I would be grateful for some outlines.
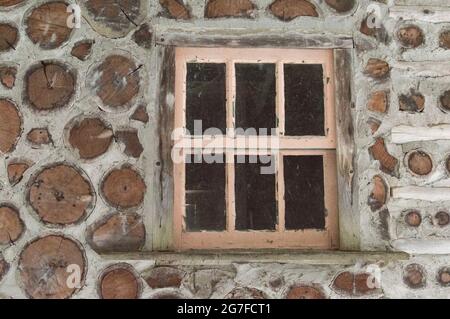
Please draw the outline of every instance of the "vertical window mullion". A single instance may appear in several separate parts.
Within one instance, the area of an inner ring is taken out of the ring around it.
[[[284,75],[284,63],[278,60],[276,70],[276,104],[277,128],[277,136],[285,136],[285,110]]]
[[[234,151],[225,149],[226,155],[226,171],[227,180],[226,191],[227,207],[226,211],[227,215],[227,232],[235,232],[236,217],[235,200],[235,174],[234,155]],[[228,60],[227,63],[226,77],[227,89],[227,129],[235,129],[235,112],[234,107],[235,103],[236,91],[235,68],[233,60]],[[227,133],[225,137],[229,137]]]
[[[281,151],[279,151],[276,157],[277,172],[276,173],[276,183],[278,207],[278,225],[277,232],[285,232],[285,202],[284,198],[285,193],[284,172],[284,166],[283,155]]]

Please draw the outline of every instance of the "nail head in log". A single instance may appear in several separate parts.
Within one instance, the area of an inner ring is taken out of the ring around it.
[[[329,6],[335,10],[340,13],[344,13],[349,11],[353,8],[355,4],[355,0],[325,0],[325,1],[328,5]]]
[[[26,1],[27,0],[0,0],[0,8],[5,8],[14,6],[22,3]]]
[[[389,64],[385,61],[378,59],[374,58],[370,58],[372,59],[369,59],[367,64],[365,68],[365,74],[375,79],[382,79],[386,78],[389,74],[390,72],[390,68]]]
[[[57,164],[44,169],[36,176],[32,179],[29,192],[29,201],[32,207],[42,221],[45,223],[56,225],[65,225],[74,224],[84,219],[93,206],[95,199],[93,191],[90,182],[75,168],[66,164]]]
[[[53,62],[43,62],[31,68],[27,73],[25,77],[26,95],[28,101],[33,109],[37,111],[48,111],[58,109],[64,107],[69,103],[75,92],[76,78],[72,71],[65,66],[61,64]]]
[[[441,108],[446,112],[450,112],[450,90],[448,90],[441,95],[440,100],[441,104]]]
[[[85,0],[80,3],[87,13],[85,16],[89,23],[96,32],[108,38],[118,38],[126,36],[132,29],[139,25],[144,15],[146,9],[144,5],[147,5],[147,1],[133,0]]]
[[[23,178],[23,174],[29,169],[30,165],[27,163],[21,162],[23,163],[10,163],[7,168],[8,177],[9,183],[13,186],[14,186],[20,182]]]
[[[439,211],[435,216],[435,220],[436,220],[438,225],[442,227],[449,225],[450,221],[450,216],[447,212],[443,211]]]
[[[270,5],[269,9],[275,17],[283,21],[290,21],[298,17],[304,16],[317,17],[319,16],[315,6],[311,3],[305,0],[276,0]]]
[[[420,151],[414,151],[409,154],[408,159],[408,166],[411,171],[415,174],[420,176],[424,176],[430,174],[433,168],[433,164],[432,160],[430,156],[424,152]]]
[[[368,109],[371,111],[381,113],[386,113],[388,106],[388,93],[384,91],[379,91],[372,93],[370,97],[369,98],[368,105]]]
[[[369,152],[374,160],[378,160],[380,164],[380,169],[384,172],[393,176],[396,176],[398,172],[398,160],[390,154],[386,148],[385,143],[383,138],[377,138],[375,144],[369,148]]]
[[[6,23],[0,23],[0,52],[10,51],[11,50],[15,50],[16,45],[19,39],[19,34],[18,29],[14,26],[10,24]]]
[[[373,187],[371,193],[369,197],[368,204],[373,212],[374,212],[380,209],[386,204],[388,189],[386,184],[381,176],[377,175],[373,177],[372,182]]]
[[[99,253],[106,253],[140,251],[145,243],[145,228],[141,216],[135,213],[129,212],[131,213],[115,213],[109,216],[103,218],[89,227],[87,233],[87,240],[93,250]]]
[[[143,179],[135,170],[125,165],[124,167],[111,171],[105,178],[102,183],[101,190],[106,201],[113,207],[124,209],[136,207],[140,205],[143,201],[146,189],[146,186]]]
[[[75,121],[69,132],[69,143],[77,152],[81,159],[94,159],[106,153],[110,146],[113,140],[113,131],[111,127],[98,118],[83,118],[85,119]]]
[[[92,48],[95,41],[93,40],[85,40],[75,43],[75,44],[71,51],[71,55],[75,57],[81,61],[86,61],[90,56],[92,52]]]
[[[4,154],[10,152],[14,149],[15,145],[21,134],[22,130],[22,122],[21,117],[18,110],[16,106],[12,101],[5,99],[0,99],[0,152]]]
[[[417,264],[410,264],[404,269],[403,276],[403,280],[406,285],[413,289],[416,289],[425,287],[426,283],[425,271],[423,267],[421,265]]]
[[[299,286],[295,286],[289,289],[289,290],[286,296],[286,299],[326,299],[326,298],[323,292],[317,288],[316,288],[312,286],[307,286],[301,285]]]
[[[159,0],[160,5],[166,10],[168,17],[176,19],[180,19],[185,20],[190,19],[190,13],[188,9],[184,3],[183,4],[183,0]]]
[[[99,294],[102,299],[138,299],[141,291],[139,280],[129,265],[122,264],[118,264],[110,267],[103,273],[100,280],[99,289]]]
[[[409,212],[405,215],[405,221],[408,226],[415,227],[419,227],[422,221],[422,219],[421,215],[419,211],[414,210]]]
[[[249,18],[252,17],[253,12],[257,7],[249,0],[210,0],[207,5],[205,12],[205,18],[213,18],[236,17],[245,17]]]
[[[27,245],[20,255],[18,269],[23,288],[29,297],[35,299],[65,299],[69,298],[77,291],[76,287],[84,283],[86,262],[84,254],[79,244],[72,240],[59,235],[50,235],[33,241]],[[78,279],[72,274],[79,271],[80,282],[71,281],[71,278]]]
[[[408,25],[410,26],[405,26],[399,29],[397,33],[397,36],[398,40],[403,47],[408,48],[416,48],[423,44],[424,42],[424,35],[421,29],[416,26],[412,25]]]
[[[409,94],[404,94],[400,95],[399,100],[399,107],[400,111],[404,111],[412,113],[422,112],[424,110],[425,104],[425,98],[422,94],[418,93],[417,93],[413,90],[411,90]]]
[[[93,83],[92,89],[100,99],[102,103],[108,110],[115,111],[121,111],[130,107],[130,103],[134,97],[138,94],[140,86],[139,67],[129,58],[119,55],[113,55],[108,57],[98,66],[94,69],[90,76],[91,80],[87,83]]]
[[[8,245],[13,243],[18,240],[23,233],[25,228],[24,224],[20,217],[19,213],[17,209],[11,206],[5,205],[4,204],[0,206],[0,245]]]
[[[33,9],[31,13],[26,20],[26,32],[31,41],[35,44],[38,44],[41,49],[54,49],[60,47],[66,42],[67,42],[73,30],[66,24],[72,13],[70,9],[68,12],[68,4],[60,1],[47,3]]]
[[[440,47],[444,48],[445,49],[450,49],[450,30],[449,30],[441,33],[439,38],[440,40]]]

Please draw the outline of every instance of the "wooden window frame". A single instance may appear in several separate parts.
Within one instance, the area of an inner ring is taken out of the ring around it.
[[[226,107],[226,115],[227,129],[236,129],[236,122],[234,110],[236,92],[235,63],[272,63],[276,65],[276,112],[278,120],[277,137],[209,136],[188,136],[184,134],[175,142],[175,150],[183,158],[190,153],[185,151],[195,145],[205,149],[211,141],[218,142],[219,148],[215,150],[226,155],[226,231],[209,231],[187,232],[185,222],[185,163],[174,164],[174,246],[176,250],[204,249],[265,249],[269,248],[324,249],[336,249],[338,245],[337,184],[335,155],[336,145],[336,133],[333,67],[333,50],[229,48],[201,48],[177,47],[175,51],[175,129],[182,130],[186,127],[187,63],[222,63],[226,65],[227,100]],[[268,140],[279,139],[279,150],[274,151],[273,156],[277,165],[276,182],[276,196],[278,211],[278,221],[275,231],[238,231],[235,227],[235,164],[233,160],[235,155],[269,155],[251,147],[263,140],[269,143],[264,145],[276,145]],[[309,229],[292,231],[285,229],[285,214],[283,157],[289,155],[309,155],[324,156],[324,198],[326,210],[325,230]],[[325,122],[325,136],[285,136],[284,69],[285,64],[320,64],[323,68],[324,100]],[[228,145],[235,145],[236,149],[224,149]]]
[[[175,126],[175,47],[232,47],[243,48],[254,47],[261,48],[332,49],[334,54],[335,101],[336,119],[336,137],[337,143],[336,156],[339,217],[339,246],[340,250],[356,251],[360,249],[360,234],[358,189],[354,157],[356,153],[353,133],[354,127],[353,115],[354,107],[352,66],[353,60],[353,42],[351,38],[315,35],[309,35],[283,38],[269,37],[263,36],[250,38],[246,37],[221,38],[186,34],[161,34],[156,36],[156,43],[157,53],[160,58],[160,76],[158,84],[159,106],[159,124],[160,148],[159,157],[161,161],[159,172],[159,189],[160,201],[155,212],[151,218],[151,228],[148,232],[151,237],[151,251],[173,251],[180,250],[175,243],[174,228],[174,165],[171,158],[171,152],[174,145],[171,134]]]

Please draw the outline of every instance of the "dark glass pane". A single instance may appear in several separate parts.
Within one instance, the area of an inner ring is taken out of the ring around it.
[[[262,174],[261,168],[271,164],[262,164],[259,158],[253,157],[253,163],[250,163],[252,156],[235,156],[235,184],[236,230],[274,230],[277,223],[277,208],[275,183],[275,174]],[[267,157],[274,160],[274,157]]]
[[[226,131],[226,64],[216,64],[208,63],[204,64],[196,63],[187,63],[186,106],[186,127],[189,131],[191,135],[202,135],[204,131],[210,128],[216,128],[221,130],[223,135]],[[202,120],[202,130],[199,132],[194,132],[194,120]]]
[[[285,224],[287,230],[318,229],[325,229],[325,223],[324,188],[323,161],[323,156],[284,156],[285,201]]]
[[[203,230],[216,231],[223,231],[226,227],[225,185],[225,164],[220,164],[216,163],[208,164],[203,160],[202,163],[196,163],[193,155],[188,157],[188,162],[186,166],[186,225],[187,231],[199,231]]]
[[[290,136],[305,136],[310,135],[325,136],[324,115],[324,90],[323,69],[322,65],[292,64],[284,64],[285,82],[285,135]]]
[[[246,130],[253,127],[259,135],[271,135],[271,129],[276,127],[276,95],[275,64],[235,64],[236,74],[236,127]],[[259,132],[260,127],[267,129],[266,133]]]

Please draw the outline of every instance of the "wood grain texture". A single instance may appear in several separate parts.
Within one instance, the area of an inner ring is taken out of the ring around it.
[[[352,113],[353,101],[352,85],[353,81],[351,68],[352,60],[351,50],[339,49],[335,51],[336,104],[337,124],[337,166],[339,198],[339,218],[340,240],[340,248],[346,250],[359,250],[360,246],[360,230],[358,202],[357,197],[358,191],[355,178],[356,170],[354,157],[355,156],[354,126]]]
[[[45,223],[60,225],[67,225],[76,223],[84,219],[94,204],[95,199],[93,190],[88,180],[75,168],[66,164],[57,164],[46,168],[33,178],[30,186],[28,198],[31,206],[35,211],[41,220]]]
[[[56,2],[46,3],[32,10],[31,14],[27,18],[25,23],[26,25],[26,32],[28,36],[33,43],[38,44],[41,49],[54,49],[63,45],[69,38],[73,30],[67,26],[67,21],[72,13],[68,11],[68,5],[63,2],[60,1]]]
[[[20,256],[18,270],[20,279],[24,290],[28,297],[35,299],[66,299],[71,297],[77,290],[77,288],[70,288],[67,282],[71,273],[67,271],[69,265],[75,265],[80,271],[81,286],[84,282],[86,262],[84,253],[81,249],[79,244],[72,240],[59,235],[52,235],[37,239],[27,245],[22,252]]]
[[[22,128],[22,120],[18,110],[16,106],[12,101],[4,99],[0,99],[0,115],[1,113],[0,122],[0,153],[7,153],[11,152],[14,148],[17,141],[21,134]]]

